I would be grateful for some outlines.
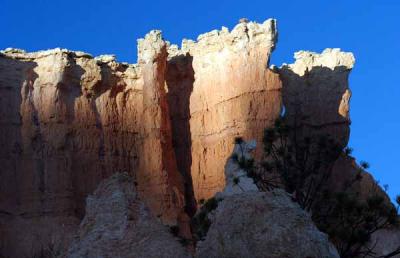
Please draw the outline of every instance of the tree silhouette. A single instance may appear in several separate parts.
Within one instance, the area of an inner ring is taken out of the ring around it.
[[[259,167],[247,168],[248,175],[252,177],[261,190],[267,190],[277,187],[283,188],[292,195],[294,200],[305,210],[312,214],[312,219],[320,230],[328,234],[332,242],[337,248],[342,258],[366,257],[381,258],[388,258],[400,254],[400,246],[385,256],[379,256],[374,251],[377,243],[371,243],[371,236],[379,230],[397,227],[399,220],[398,211],[400,204],[400,196],[397,200],[397,207],[385,199],[382,191],[376,183],[367,196],[361,196],[353,187],[356,183],[361,181],[363,170],[369,167],[368,162],[361,162],[359,171],[346,180],[341,189],[334,189],[330,181],[332,174],[334,162],[338,159],[339,155],[349,155],[353,149],[340,147],[334,139],[327,135],[305,132],[296,125],[288,125],[282,117],[275,122],[274,127],[265,129],[263,141],[265,155]]]

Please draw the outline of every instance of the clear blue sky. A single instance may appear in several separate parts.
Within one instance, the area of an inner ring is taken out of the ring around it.
[[[390,184],[389,191],[392,197],[400,191],[400,175],[397,162],[400,161],[400,107],[400,0],[344,0],[292,1],[288,0],[232,1],[218,0],[188,1],[174,1],[82,0],[0,0],[0,49],[15,47],[33,51],[58,47],[85,51],[95,55],[110,53],[116,54],[119,61],[136,62],[136,40],[152,29],[161,29],[166,39],[174,43],[180,43],[182,38],[195,39],[198,34],[225,26],[232,28],[241,17],[260,22],[271,17],[278,19],[279,40],[277,48],[272,57],[272,64],[279,65],[284,62],[293,62],[293,52],[302,49],[320,52],[327,47],[339,47],[346,51],[352,51],[356,57],[356,65],[351,75],[350,84],[353,94],[351,105],[351,113],[352,121],[350,146],[355,149],[354,154],[358,160],[367,160],[371,165],[371,172],[384,184]]]

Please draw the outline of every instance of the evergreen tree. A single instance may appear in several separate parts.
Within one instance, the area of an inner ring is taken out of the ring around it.
[[[398,210],[400,203],[400,196],[397,200],[397,207],[384,198],[383,194],[378,185],[366,196],[362,196],[354,189],[354,185],[361,181],[363,170],[369,167],[368,163],[362,161],[359,171],[346,181],[340,189],[333,189],[330,180],[332,174],[334,162],[338,159],[339,155],[349,155],[352,150],[347,147],[343,149],[330,137],[326,135],[319,135],[304,131],[298,126],[290,126],[281,118],[276,121],[273,127],[265,130],[263,142],[265,156],[259,168],[247,168],[249,174],[261,189],[266,190],[276,187],[281,187],[292,194],[294,200],[304,209],[312,214],[312,219],[320,230],[328,234],[331,240],[336,246],[342,258],[366,257],[383,258],[392,257],[400,253],[400,245],[396,250],[385,256],[377,256],[374,251],[375,243],[371,243],[372,234],[382,229],[388,229],[398,226],[399,219]]]

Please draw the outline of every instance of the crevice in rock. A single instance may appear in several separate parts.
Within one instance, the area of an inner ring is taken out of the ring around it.
[[[188,54],[184,55],[175,56],[168,61],[166,76],[166,80],[168,87],[167,99],[170,113],[172,132],[172,140],[177,162],[178,169],[184,178],[185,184],[185,212],[191,217],[193,217],[196,211],[197,206],[194,194],[191,172],[192,159],[191,152],[191,133],[189,119],[190,121],[190,97],[193,90],[194,78],[194,72],[192,64],[193,57]]]

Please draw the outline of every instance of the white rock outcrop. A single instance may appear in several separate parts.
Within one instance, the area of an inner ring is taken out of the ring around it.
[[[225,172],[226,184],[224,190],[216,195],[218,199],[227,196],[238,194],[246,192],[259,192],[259,190],[252,178],[247,175],[247,171],[239,163],[246,163],[254,159],[251,154],[256,148],[256,140],[247,141],[241,140],[235,144],[232,155],[228,159],[225,166]]]
[[[204,241],[198,241],[196,258],[246,258],[250,257],[257,258],[303,258],[307,257],[320,258],[339,258],[337,251],[329,241],[327,236],[319,231],[313,223],[309,215],[290,199],[287,193],[282,190],[274,190],[270,192],[248,192],[227,196],[219,203],[217,208],[208,215],[210,220],[211,224]]]
[[[138,197],[133,180],[125,173],[120,174],[116,174],[105,180],[101,183],[94,193],[87,198],[86,214],[81,224],[76,238],[70,247],[66,256],[69,258],[99,258],[103,257],[138,258],[186,258],[191,257],[180,243],[156,217],[152,215],[145,205]]]

